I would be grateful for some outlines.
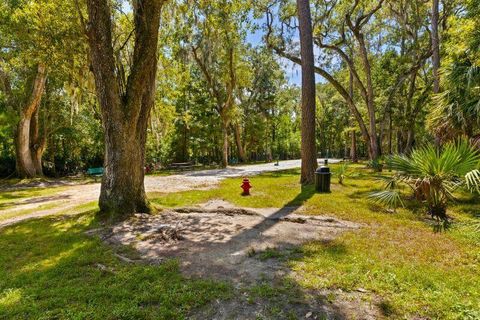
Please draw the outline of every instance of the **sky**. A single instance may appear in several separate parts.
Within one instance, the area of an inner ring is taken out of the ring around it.
[[[289,84],[301,86],[301,68],[298,64],[294,63],[287,59],[280,57],[277,54],[277,59],[283,67],[285,74]],[[253,32],[247,34],[246,41],[253,46],[263,45],[263,30],[260,28]],[[316,82],[326,82],[319,75],[315,74]],[[257,23],[261,25],[264,22],[257,20]]]
[[[300,66],[286,59],[277,56],[278,60],[283,67],[289,84],[296,85],[301,85],[301,70]],[[263,30],[257,29],[256,31],[251,33],[247,34],[246,41],[253,46],[263,45]]]

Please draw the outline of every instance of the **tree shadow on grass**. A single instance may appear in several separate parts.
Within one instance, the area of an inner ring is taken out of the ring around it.
[[[237,293],[230,299],[225,300],[218,305],[211,305],[203,309],[193,317],[197,319],[216,318],[222,319],[229,318],[246,319],[256,317],[267,319],[300,319],[306,316],[319,319],[350,319],[345,309],[351,307],[348,302],[351,297],[337,296],[333,290],[308,290],[301,286],[291,274],[291,270],[288,266],[290,262],[300,262],[314,256],[320,250],[332,259],[341,260],[347,255],[347,249],[345,245],[328,239],[311,241],[317,245],[317,251],[303,250],[303,245],[293,245],[287,240],[280,243],[276,243],[274,247],[257,252],[251,248],[272,228],[295,211],[315,194],[314,185],[302,186],[300,192],[284,206],[266,217],[254,226],[234,235],[226,242],[214,244],[214,249],[206,245],[202,250],[217,250],[223,252],[225,258],[236,255],[240,252],[248,252],[250,259],[257,259],[263,262],[263,266],[251,267],[247,270],[262,270],[260,275],[265,274],[262,278],[244,282]],[[225,272],[215,271],[235,279],[240,278],[236,273],[245,274],[246,264],[256,265],[258,263],[252,260],[236,264],[234,269],[225,268]],[[278,265],[284,265],[280,270],[285,270],[279,273]],[[199,252],[196,256],[197,260],[203,253]],[[269,262],[271,258],[280,262]],[[208,269],[212,270],[213,265]]]
[[[302,184],[300,193],[298,194],[283,207],[301,206],[302,205],[310,199],[316,192],[315,187],[315,186],[311,184],[309,185],[303,185]]]
[[[244,237],[246,235],[244,233],[252,232],[259,233],[266,231],[281,221],[281,220],[294,212],[315,194],[315,187],[312,185],[302,185],[300,193],[292,199],[286,204],[281,208],[272,213],[251,229],[246,230],[242,233],[234,237],[233,237],[231,241],[235,242],[237,237],[240,238]]]
[[[89,237],[84,233],[87,229],[99,227],[97,222],[91,218],[93,211],[83,215],[65,219],[43,218],[20,223],[0,230],[0,246],[2,250],[0,254],[0,318],[11,319],[54,318],[123,319],[175,319],[182,318],[190,311],[215,299],[230,294],[229,286],[224,283],[207,280],[186,279],[180,274],[177,261],[169,260],[158,266],[127,264],[119,261],[110,247],[103,244],[100,239]]]
[[[289,264],[295,261],[300,261],[311,256],[313,252],[303,250],[301,246],[292,246],[289,242],[262,251],[252,252],[249,258],[252,263],[257,262],[269,267],[270,272],[261,273],[259,278],[244,283],[240,286],[236,285],[234,293],[232,297],[207,306],[192,313],[192,319],[251,319],[255,318],[264,319],[301,319],[307,317],[314,319],[332,319],[345,320],[350,318],[344,309],[345,297],[338,297],[333,290],[321,290],[307,289],[301,286],[296,278],[291,275]],[[325,241],[325,253],[340,259],[346,255],[346,247],[341,244],[335,244]]]
[[[273,277],[269,275],[246,287],[233,298],[221,303],[227,307],[210,310],[211,314],[203,312],[194,319],[215,318],[225,318],[246,319],[255,315],[262,319],[300,319],[304,318],[321,319],[334,319],[343,320],[355,318],[364,319],[371,319],[381,317],[383,312],[383,300],[372,293],[363,291],[349,290],[344,291],[333,288],[316,288],[316,284],[306,288],[301,277],[302,273],[293,275],[290,271],[283,275]],[[289,270],[292,265],[301,266],[310,259],[326,259],[340,264],[349,257],[349,251],[344,243],[334,240],[320,240],[311,242],[304,246],[285,247],[281,249],[275,248],[269,248],[263,251],[256,252],[251,258],[261,260],[268,264],[282,263]],[[319,278],[323,272],[319,266]]]
[[[55,201],[64,200],[71,198],[71,195],[61,194],[60,195],[42,196],[38,197],[34,197],[18,201],[7,202],[0,204],[0,210],[16,206],[31,204],[36,204],[34,203],[42,204],[42,203]],[[24,197],[22,196],[17,196],[19,197],[11,196],[3,196],[4,198],[15,199],[21,199]]]

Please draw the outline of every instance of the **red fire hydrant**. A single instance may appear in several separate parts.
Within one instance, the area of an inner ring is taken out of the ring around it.
[[[242,196],[243,195],[250,195],[250,193],[249,191],[252,187],[248,178],[245,177],[243,180],[241,187],[243,190]]]

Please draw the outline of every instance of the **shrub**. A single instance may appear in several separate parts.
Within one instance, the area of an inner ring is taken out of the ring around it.
[[[387,191],[377,192],[370,195],[371,198],[388,205],[398,204],[399,195],[397,189],[398,184],[405,184],[412,188],[417,200],[425,204],[430,215],[437,219],[447,221],[447,203],[454,198],[454,192],[459,188],[464,187],[472,192],[480,192],[480,153],[465,138],[458,141],[447,143],[440,152],[432,145],[414,150],[410,156],[400,155],[392,156],[389,161],[390,167],[398,172],[391,179],[391,183],[387,183]]]

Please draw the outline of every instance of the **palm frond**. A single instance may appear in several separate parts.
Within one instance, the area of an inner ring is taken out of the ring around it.
[[[480,193],[480,170],[476,169],[469,171],[465,176],[465,179],[467,188],[472,192],[475,192]]]
[[[452,142],[447,145],[449,152],[453,153],[456,159],[456,163],[452,164],[454,165],[453,171],[460,176],[464,176],[470,171],[478,166],[480,161],[480,154],[474,146],[470,142],[467,138],[462,138],[454,142]]]
[[[400,205],[404,208],[404,205],[399,192],[394,189],[390,189],[392,190],[384,190],[376,192],[369,194],[368,198],[374,201],[383,205],[385,205],[390,208],[395,209],[399,207]]]

